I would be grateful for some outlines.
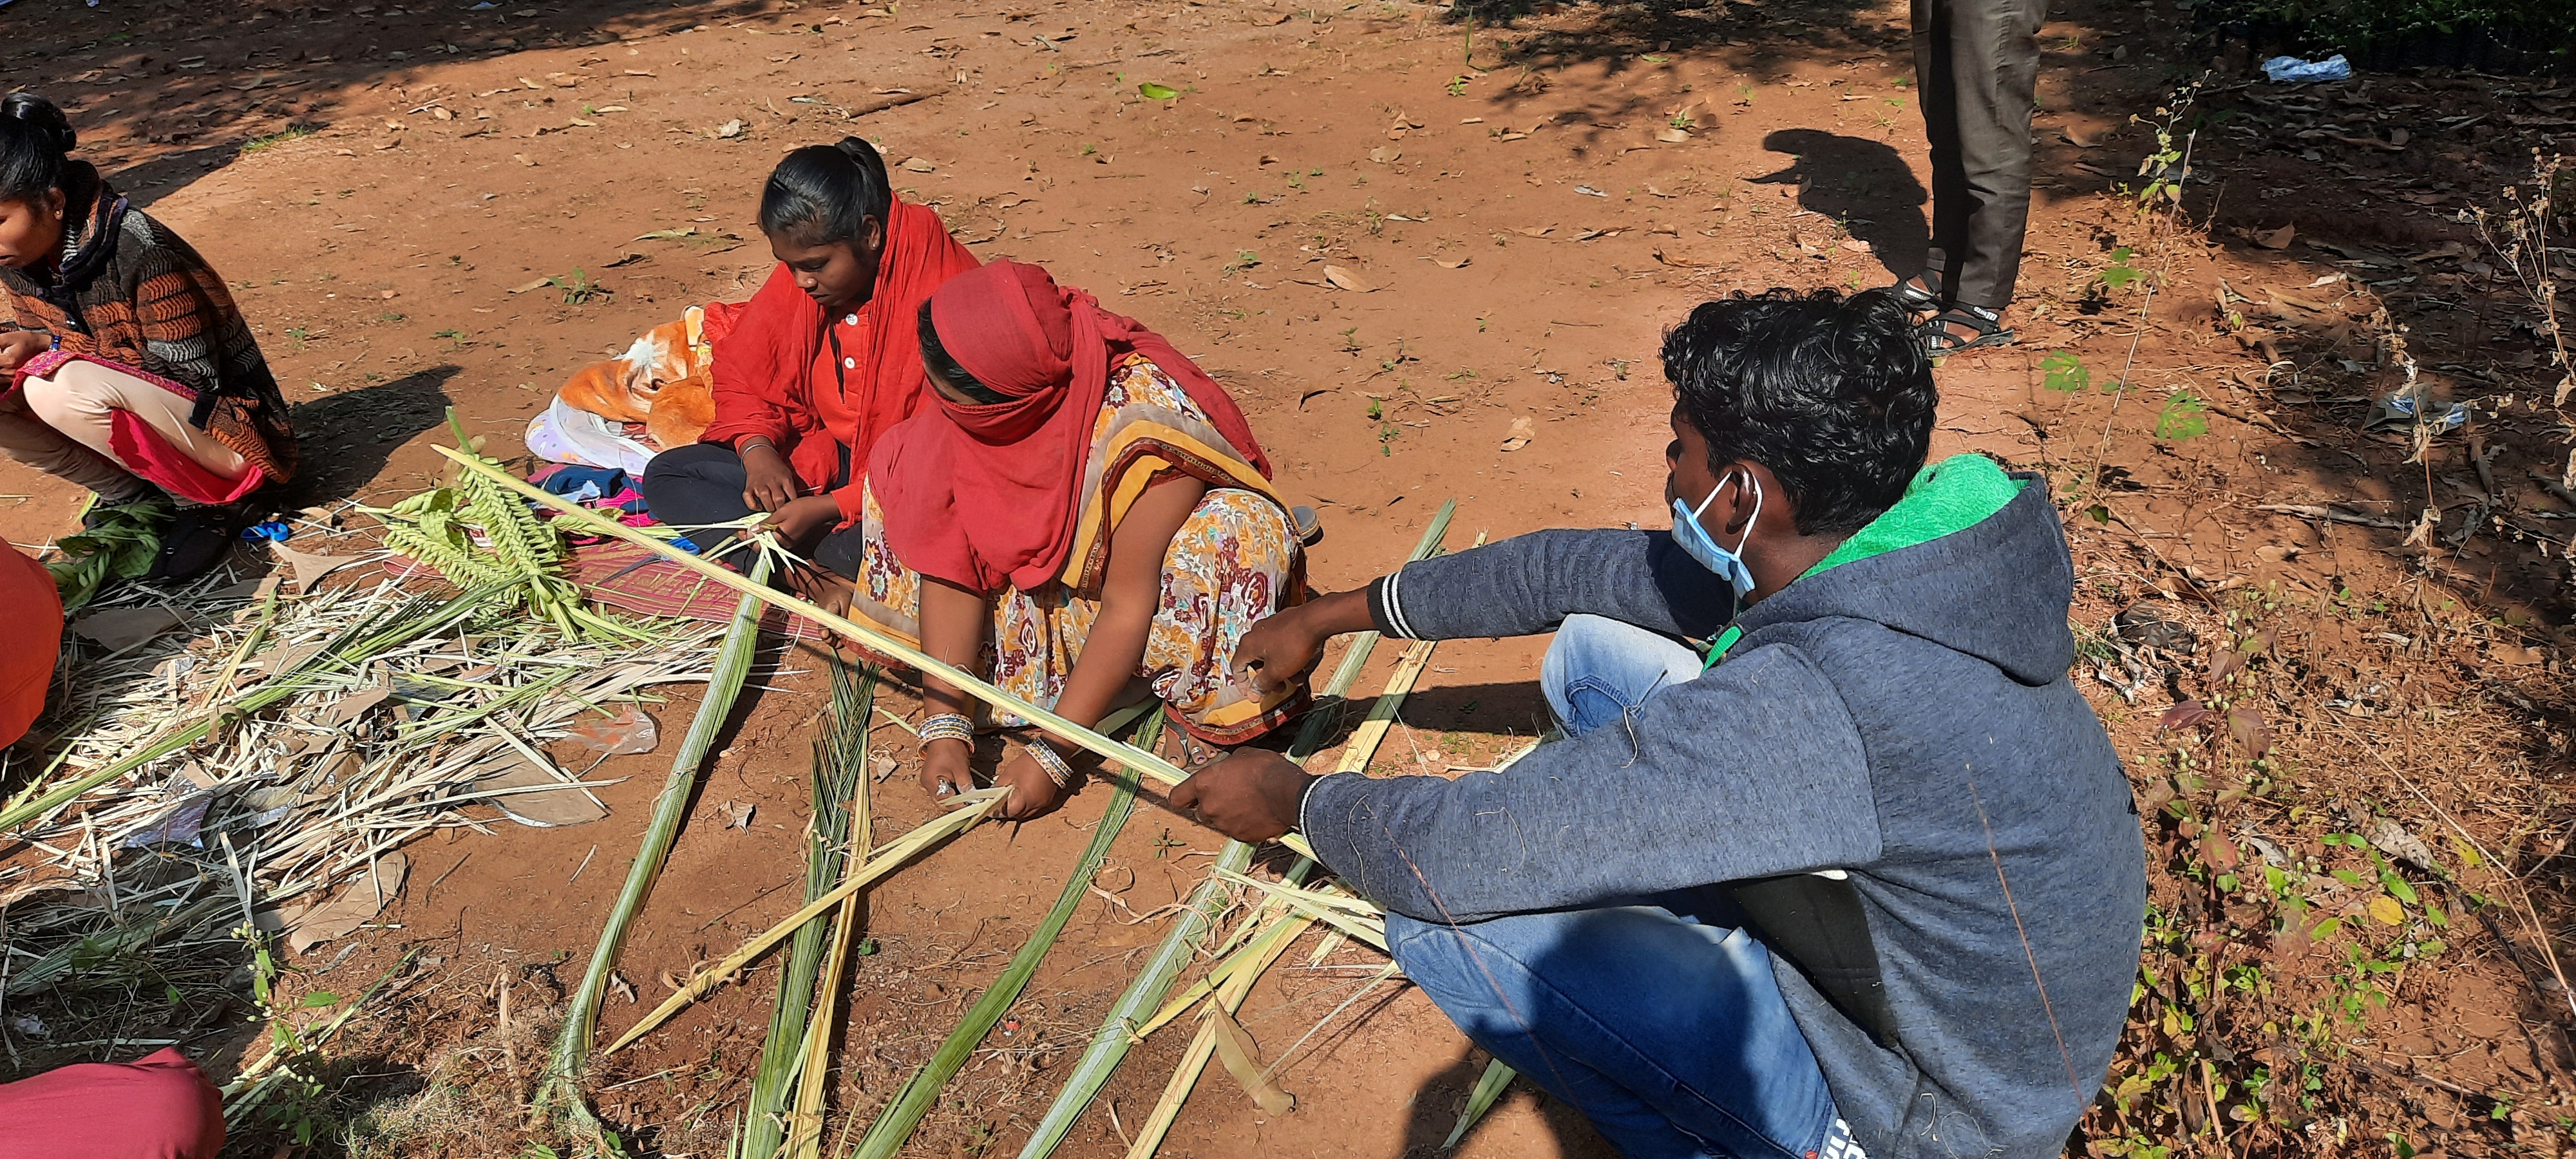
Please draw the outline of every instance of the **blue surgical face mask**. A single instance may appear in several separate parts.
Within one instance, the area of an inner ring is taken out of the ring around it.
[[[1672,503],[1675,519],[1672,533],[1676,542],[1690,557],[1731,584],[1739,605],[1756,584],[1751,572],[1740,554],[1758,517],[1763,498],[1760,484],[1747,473],[1742,479],[1753,489],[1755,500],[1753,516],[1747,520],[1745,531],[1735,549],[1730,550],[1717,543],[1700,523],[1699,518],[1725,484],[1721,479],[1695,511],[1687,506],[1677,497]]]

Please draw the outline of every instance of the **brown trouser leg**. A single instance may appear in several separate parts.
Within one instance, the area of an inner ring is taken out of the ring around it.
[[[2027,224],[2030,193],[2030,126],[2038,65],[2038,34],[2045,15],[2045,0],[1911,0],[1911,20],[1918,93],[1929,139],[1934,210],[1927,267],[1942,273],[1946,295],[1961,304],[2002,311],[2011,301]]]

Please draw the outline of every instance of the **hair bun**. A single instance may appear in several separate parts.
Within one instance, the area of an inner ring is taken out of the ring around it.
[[[882,156],[876,148],[862,137],[851,135],[840,139],[834,146],[846,155],[856,164],[882,169],[884,164]]]
[[[39,143],[59,154],[69,154],[77,145],[77,136],[61,109],[48,99],[32,93],[17,92],[0,99],[0,118],[16,121],[35,134]]]

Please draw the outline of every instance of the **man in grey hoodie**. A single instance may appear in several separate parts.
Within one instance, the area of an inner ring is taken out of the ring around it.
[[[1674,531],[1546,531],[1411,565],[1360,590],[1326,596],[1257,624],[1237,653],[1259,682],[1305,672],[1331,635],[1370,628],[1405,639],[1555,633],[1540,681],[1567,734],[1499,772],[1440,777],[1312,776],[1275,754],[1245,749],[1177,786],[1170,800],[1231,837],[1263,841],[1302,828],[1323,864],[1386,909],[1389,943],[1404,971],[1480,1045],[1586,1115],[1628,1156],[2055,1157],[2103,1080],[2129,1005],[2144,907],[2144,849],[2131,792],[2103,728],[2069,679],[2072,565],[2047,487],[1972,455],[1925,467],[1937,394],[1901,303],[1886,290],[1839,297],[1779,290],[1702,304],[1665,339],[1662,361],[1676,392],[1667,462]]]

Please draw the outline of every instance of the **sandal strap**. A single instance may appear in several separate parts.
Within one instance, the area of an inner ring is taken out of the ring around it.
[[[1938,270],[1928,268],[1911,277],[1901,279],[1891,287],[1901,302],[1913,309],[1929,309],[1940,307],[1943,291],[1943,278]],[[1924,284],[1919,287],[1915,284],[1918,279]]]
[[[2001,311],[1962,304],[1944,310],[1922,326],[1919,332],[1928,355],[1938,357],[1978,348],[2006,345],[2016,340],[2015,330],[2001,326]],[[1949,328],[1954,324],[1967,327],[1976,333],[1973,338],[1962,339]]]

